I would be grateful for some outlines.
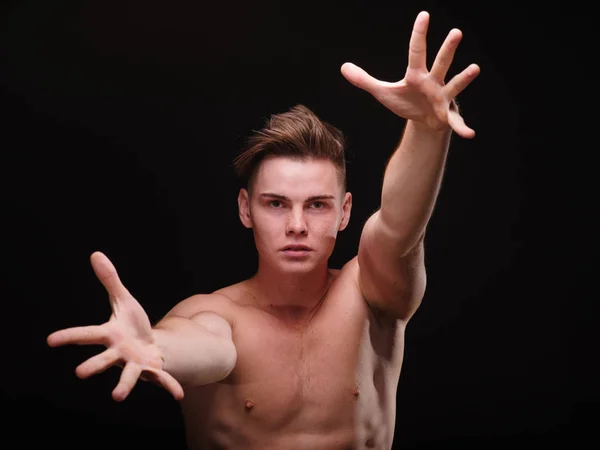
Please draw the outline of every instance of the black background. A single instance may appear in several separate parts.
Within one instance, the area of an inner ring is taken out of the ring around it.
[[[422,305],[408,327],[404,367],[398,388],[395,448],[507,448],[522,444],[581,448],[579,442],[593,436],[598,396],[593,369],[597,352],[590,331],[595,319],[592,259],[593,163],[598,146],[591,120],[597,112],[591,75],[596,57],[591,13],[575,2],[538,3],[438,2],[169,2],[114,0],[106,1],[14,1],[2,4],[0,75],[3,277],[1,387],[4,437],[17,439],[9,448],[43,444],[72,448],[108,444],[113,448],[182,448],[184,431],[177,403],[157,387],[142,382],[122,405],[109,396],[119,377],[119,368],[82,382],[73,375],[76,365],[97,352],[97,348],[47,348],[44,338],[53,331],[68,326],[103,323],[110,313],[107,296],[88,263],[91,252],[101,249],[115,264],[124,282],[155,321],[182,299],[199,292],[208,292],[251,275],[256,265],[251,234],[238,222],[236,200],[238,187],[230,163],[251,130],[260,127],[267,116],[302,102],[348,135],[349,187],[355,197],[351,225],[341,234],[331,264],[338,267],[355,254],[362,224],[378,204],[384,165],[399,138],[404,122],[343,78],[338,68],[350,60],[382,80],[395,81],[405,74],[409,33],[420,9],[432,14],[428,42],[431,60],[448,31],[455,26],[464,32],[451,75],[473,62],[481,65],[481,75],[459,98],[465,119],[478,133],[472,141],[453,136],[445,178],[427,236],[428,289]]]

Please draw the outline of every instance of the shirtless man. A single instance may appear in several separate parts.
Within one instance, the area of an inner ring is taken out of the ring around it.
[[[122,369],[121,379],[112,394],[116,401],[124,400],[140,378],[163,386],[181,403],[189,449],[391,449],[394,434],[396,390],[402,364],[405,327],[424,296],[426,281],[423,240],[440,186],[451,133],[471,139],[475,132],[464,124],[453,99],[479,74],[479,67],[473,64],[446,84],[444,80],[461,37],[460,30],[451,30],[429,72],[426,66],[426,34],[430,16],[422,11],[416,19],[409,47],[408,66],[404,80],[392,83],[377,80],[349,62],[340,68],[347,81],[369,93],[390,110],[407,121],[402,140],[389,161],[384,176],[380,209],[368,219],[362,232],[357,255],[337,271],[327,267],[338,232],[346,227],[351,213],[351,194],[346,191],[343,135],[302,105],[275,116],[249,141],[249,147],[236,159],[237,172],[248,180],[237,196],[241,224],[253,230],[259,262],[255,276],[209,294],[195,295],[180,302],[153,327],[140,304],[128,292],[108,258],[98,251],[90,256],[93,269],[108,292],[113,314],[104,325],[64,329],[47,336],[50,347],[68,344],[102,344],[108,349],[77,366],[76,374],[83,379],[118,364]]]

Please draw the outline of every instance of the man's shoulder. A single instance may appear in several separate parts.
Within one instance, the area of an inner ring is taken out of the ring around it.
[[[221,288],[216,290],[209,295],[213,297],[213,299],[219,299],[226,302],[231,306],[242,306],[248,302],[249,298],[252,294],[250,287],[250,280],[243,280],[241,281]]]
[[[360,295],[360,289],[358,281],[358,263],[356,257],[348,261],[339,269],[329,269],[329,272],[332,277],[332,281],[329,290],[330,294],[345,296],[350,295]]]
[[[335,277],[337,279],[343,280],[344,283],[348,282],[352,282],[352,280],[358,280],[358,258],[355,256],[348,261],[339,269],[329,269],[330,273],[332,273]]]
[[[244,289],[245,281],[243,281],[232,285],[221,288],[213,292],[209,293],[194,294],[181,301],[166,315],[170,315],[189,318],[203,312],[212,312],[221,316],[231,323],[235,320],[236,309],[240,302],[241,293]]]

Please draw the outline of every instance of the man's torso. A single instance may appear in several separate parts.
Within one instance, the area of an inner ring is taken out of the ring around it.
[[[323,301],[308,325],[300,328],[286,325],[269,313],[246,304],[243,283],[217,291],[232,300],[211,305],[212,310],[233,321],[233,338],[237,351],[237,363],[231,374],[220,383],[187,389],[182,407],[190,449],[250,448],[271,449],[331,449],[367,448],[390,449],[394,433],[396,389],[403,356],[404,328],[400,322],[384,318],[370,309],[360,292],[357,279],[358,267],[353,259],[335,276]]]

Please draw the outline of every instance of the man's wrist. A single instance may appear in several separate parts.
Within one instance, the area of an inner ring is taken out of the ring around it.
[[[434,128],[430,126],[426,123],[422,121],[411,120],[410,122],[413,127],[417,132],[432,135],[437,135],[441,136],[445,135],[451,131],[451,127],[447,124],[440,128]]]

